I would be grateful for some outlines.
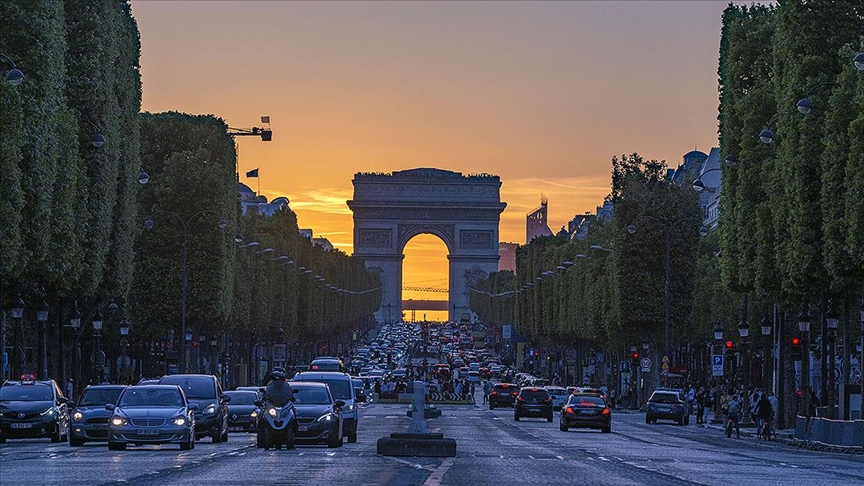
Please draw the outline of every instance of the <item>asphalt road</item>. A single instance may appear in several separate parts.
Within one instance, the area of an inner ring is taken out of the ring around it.
[[[612,434],[583,430],[559,431],[557,422],[549,423],[542,419],[524,419],[515,423],[510,409],[489,410],[482,406],[442,406],[442,418],[427,421],[432,429],[457,440],[458,453],[456,458],[403,458],[377,456],[376,439],[407,429],[410,420],[405,413],[408,405],[368,404],[362,408],[358,442],[338,449],[299,446],[295,451],[255,449],[253,435],[232,434],[228,443],[213,444],[207,439],[198,443],[193,451],[182,452],[175,446],[130,447],[125,451],[109,452],[103,443],[76,448],[43,440],[11,440],[0,446],[0,485],[57,484],[69,485],[130,484],[232,484],[263,485],[272,484],[427,485],[578,484],[728,484],[841,485],[864,484],[864,456],[810,452],[776,442],[766,443],[753,438],[727,439],[719,430],[669,424],[645,425],[643,413],[614,413]]]

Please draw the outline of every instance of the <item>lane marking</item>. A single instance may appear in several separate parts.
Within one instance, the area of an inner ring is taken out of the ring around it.
[[[423,484],[423,486],[440,486],[442,481],[443,477],[448,471],[455,463],[455,458],[451,457],[445,459],[440,466],[438,466],[430,476]]]

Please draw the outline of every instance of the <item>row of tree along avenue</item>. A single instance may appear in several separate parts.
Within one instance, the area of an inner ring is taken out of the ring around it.
[[[627,356],[647,355],[653,362],[650,378],[663,379],[656,371],[681,371],[690,381],[718,385],[744,385],[778,392],[784,423],[805,410],[839,418],[840,393],[860,383],[861,317],[859,313],[864,285],[864,78],[864,5],[857,1],[818,2],[792,1],[770,6],[730,6],[724,11],[719,58],[719,138],[723,166],[718,229],[700,237],[700,205],[690,188],[669,183],[664,164],[631,155],[613,159],[611,199],[615,213],[609,222],[594,222],[585,240],[569,242],[566,234],[536,239],[518,250],[516,275],[492,275],[472,292],[472,307],[489,323],[514,325],[518,334],[537,346],[576,348],[584,362],[597,353],[618,357],[607,361],[617,364]],[[713,376],[709,354],[723,354],[722,347],[728,350],[723,376]],[[661,366],[665,354],[669,368]]]
[[[90,380],[124,381],[182,371],[221,373],[228,385],[255,381],[259,367],[273,365],[269,360],[301,361],[318,352],[336,352],[361,327],[367,324],[380,299],[378,276],[366,270],[363,263],[338,251],[326,251],[299,234],[296,216],[287,206],[270,217],[243,214],[239,205],[236,145],[225,122],[213,116],[141,113],[140,38],[128,1],[18,0],[0,3],[0,203],[0,347],[9,359],[2,378],[27,373],[60,381],[75,377],[79,387]]]

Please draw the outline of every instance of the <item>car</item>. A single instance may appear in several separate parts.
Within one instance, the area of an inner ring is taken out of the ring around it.
[[[493,385],[489,396],[489,405],[490,411],[496,407],[513,407],[516,399],[519,393],[519,389],[517,385],[510,383],[498,383]]]
[[[344,371],[344,365],[340,358],[325,356],[314,358],[314,360],[309,364],[309,371],[327,371],[340,372]]]
[[[71,423],[69,441],[71,447],[82,446],[85,442],[107,441],[109,422],[112,412],[105,409],[105,404],[115,404],[126,386],[120,385],[92,385],[85,388],[71,413]]]
[[[341,400],[346,404],[342,407],[343,423],[343,433],[348,439],[349,444],[357,442],[358,420],[359,417],[357,405],[357,401],[351,376],[345,373],[335,372],[319,372],[307,371],[295,375],[292,380],[292,388],[295,382],[306,382],[310,381],[324,383],[328,385],[331,393],[335,400]]]
[[[60,388],[54,380],[36,380],[34,375],[22,375],[18,381],[7,380],[0,388],[0,443],[4,443],[7,439],[22,438],[50,438],[52,442],[65,442],[69,435],[69,408],[75,405],[64,397]]]
[[[235,391],[251,391],[257,393],[257,399],[262,399],[263,397],[265,388],[257,386],[240,386],[235,389]]]
[[[258,391],[243,390],[225,391],[224,396],[230,398],[227,404],[228,418],[228,432],[256,432],[256,423],[257,417],[260,412],[259,408],[253,403],[260,399]]]
[[[552,422],[553,418],[552,401],[548,391],[544,388],[538,387],[522,387],[516,399],[514,406],[514,420],[518,421],[523,417],[535,417],[546,418],[548,422]]]
[[[149,379],[143,378],[136,384],[139,385],[152,385],[159,384],[159,379]]]
[[[611,411],[602,395],[591,393],[582,394],[580,393],[571,394],[561,409],[559,427],[561,431],[566,432],[571,428],[586,428],[599,429],[604,433],[611,433]]]
[[[566,402],[569,395],[566,389],[562,387],[558,386],[545,386],[550,395],[552,399],[553,407],[553,411],[559,411],[565,402]]]
[[[297,429],[294,435],[296,442],[302,444],[316,444],[323,443],[332,448],[341,447],[343,443],[343,435],[344,421],[342,411],[346,401],[334,399],[331,390],[327,384],[315,382],[292,382],[291,386],[294,398],[294,408],[297,419]]]
[[[216,377],[212,375],[184,374],[163,376],[160,380],[160,385],[175,385],[180,386],[189,402],[197,405],[195,413],[195,432],[196,440],[209,435],[214,443],[228,441],[228,413],[227,404],[230,398],[223,396],[221,385]]]
[[[138,444],[179,444],[181,450],[191,450],[195,444],[195,411],[198,405],[189,401],[180,387],[176,385],[137,385],[124,388],[116,404],[106,404],[105,408],[113,413],[109,421],[108,449],[113,451],[124,450],[129,443]]]
[[[689,420],[688,405],[679,392],[672,390],[655,390],[649,399],[646,406],[646,414],[645,418],[646,424],[656,423],[658,419],[671,420],[676,422],[680,425],[689,425]]]

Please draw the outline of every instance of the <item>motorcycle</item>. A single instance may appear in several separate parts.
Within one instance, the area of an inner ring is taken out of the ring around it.
[[[298,425],[295,410],[291,400],[281,407],[259,400],[253,403],[262,410],[258,416],[256,428],[257,432],[256,443],[257,447],[268,450],[272,447],[279,450],[283,444],[288,449],[295,449],[295,437],[294,433]]]

